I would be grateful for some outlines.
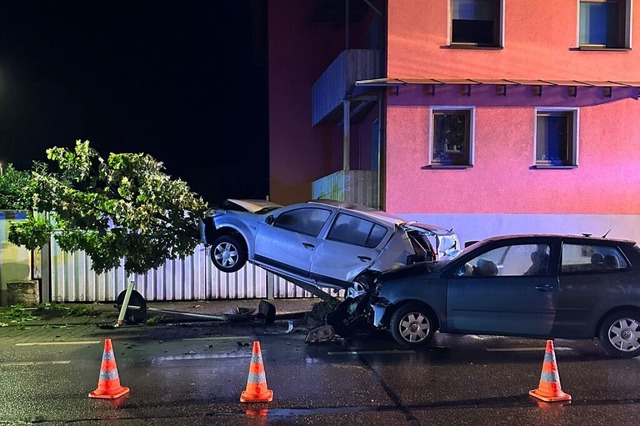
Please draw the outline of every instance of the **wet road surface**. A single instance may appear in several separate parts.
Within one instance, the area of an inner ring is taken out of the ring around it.
[[[237,324],[224,326],[202,324],[182,327],[134,327],[111,330],[89,329],[81,333],[68,329],[50,329],[33,338],[0,332],[0,424],[55,424],[262,425],[314,424],[323,425],[516,425],[636,425],[640,423],[640,359],[617,360],[607,357],[596,342],[554,340],[561,389],[572,396],[572,402],[547,404],[527,394],[539,386],[546,340],[495,337],[438,335],[430,347],[418,350],[401,349],[384,336],[361,336],[312,345],[304,343],[305,330],[288,331],[287,321],[267,326]],[[97,388],[105,338],[112,338],[120,382],[131,389],[129,394],[114,400],[90,399],[87,394]],[[272,403],[241,403],[239,397],[247,385],[252,345],[255,340],[260,342],[267,386],[275,393]]]

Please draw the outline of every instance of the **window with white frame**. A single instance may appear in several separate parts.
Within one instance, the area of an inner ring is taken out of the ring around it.
[[[631,25],[630,0],[593,0],[591,1],[580,1],[579,32],[579,41],[580,47],[605,48],[630,48],[630,31]]]
[[[432,109],[432,141],[431,164],[437,166],[466,166],[471,165],[471,155],[473,124],[473,108],[458,108],[454,109],[442,108]]]
[[[502,43],[502,7],[501,9],[502,0],[451,0],[451,45],[463,45],[497,47],[501,47]]]
[[[538,109],[536,112],[536,166],[546,167],[567,166],[577,166],[577,139],[578,119],[577,110],[545,109]]]

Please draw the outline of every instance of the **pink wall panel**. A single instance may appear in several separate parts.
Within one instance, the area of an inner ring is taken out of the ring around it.
[[[423,0],[389,0],[388,76],[392,78],[484,78],[633,80],[637,78],[640,67],[640,54],[637,50],[605,52],[601,51],[580,51],[576,49],[578,36],[578,1],[560,0],[548,0],[541,2],[524,0],[506,1],[505,14],[504,49],[449,49],[449,1],[430,2],[427,8]],[[632,22],[640,22],[640,7],[635,0]],[[633,35],[632,46],[637,46],[638,30]]]
[[[579,114],[579,166],[575,168],[555,170],[531,168],[534,162],[534,132],[535,112],[534,105],[509,107],[480,105],[476,107],[475,152],[474,166],[467,169],[422,169],[428,163],[429,147],[428,130],[430,115],[429,105],[391,105],[388,111],[386,209],[393,212],[464,213],[565,213],[640,214],[640,126],[633,126],[640,114],[640,101],[628,98],[605,104],[581,106]],[[466,99],[468,105],[473,105],[473,96]]]

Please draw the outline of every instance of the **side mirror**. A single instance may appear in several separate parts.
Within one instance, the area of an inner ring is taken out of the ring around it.
[[[275,217],[272,215],[270,215],[266,217],[265,221],[268,225],[272,225],[275,221]]]

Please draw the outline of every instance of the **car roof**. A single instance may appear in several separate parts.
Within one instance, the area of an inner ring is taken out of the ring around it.
[[[328,199],[315,199],[307,202],[306,204],[316,204],[328,206],[335,208],[359,213],[373,218],[385,223],[396,226],[407,225],[428,230],[439,235],[453,235],[454,233],[452,229],[448,229],[440,226],[422,223],[415,221],[409,221],[385,211],[351,202]]]
[[[327,199],[315,199],[307,202],[307,204],[317,204],[324,205],[339,209],[356,212],[375,218],[393,225],[399,225],[407,222],[406,220],[381,210],[376,209],[366,206],[350,202]]]
[[[483,244],[495,241],[510,240],[523,239],[521,240],[540,239],[561,239],[566,241],[569,240],[574,242],[589,243],[596,242],[606,244],[625,244],[636,245],[635,241],[629,239],[598,237],[591,236],[590,234],[577,235],[569,234],[545,234],[541,233],[539,234],[534,233],[530,234],[515,234],[495,236],[477,242]]]

